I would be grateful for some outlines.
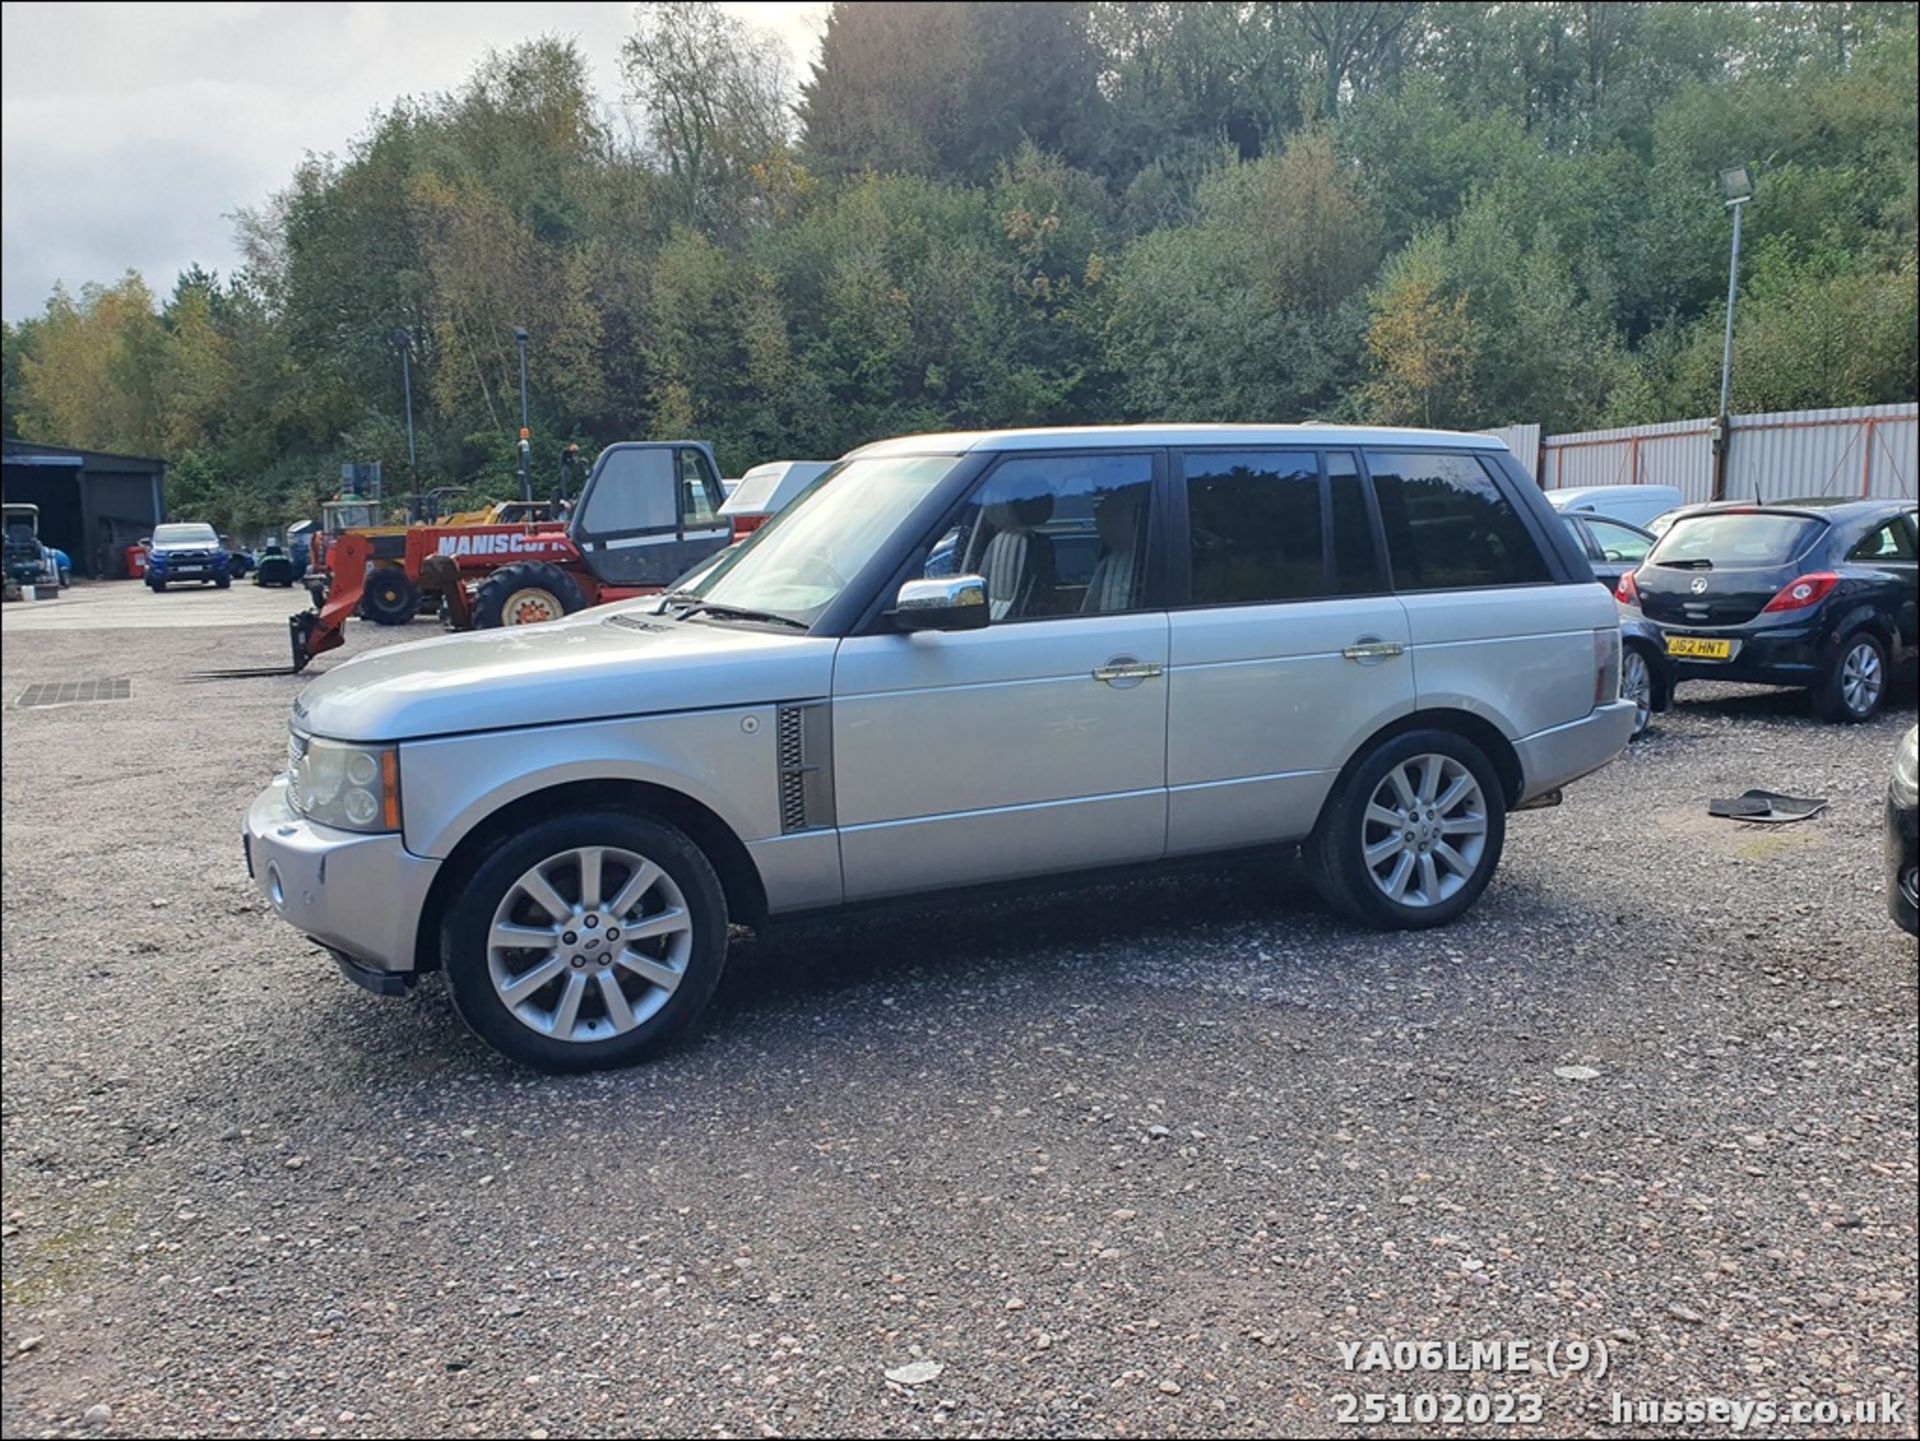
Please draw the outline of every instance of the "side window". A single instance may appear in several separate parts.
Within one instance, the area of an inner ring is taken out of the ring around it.
[[[681,512],[686,528],[703,529],[717,528],[723,524],[717,513],[724,499],[722,488],[704,452],[693,448],[683,448],[678,453],[682,489]]]
[[[677,496],[676,457],[672,451],[658,448],[610,451],[605,454],[599,475],[594,479],[580,523],[586,533],[599,535],[646,531],[674,531],[679,523]]]
[[[986,580],[992,622],[1131,610],[1143,604],[1153,460],[1150,455],[1054,456],[1013,457],[997,466],[980,484],[952,528],[935,542],[924,570],[928,576],[978,574]]]
[[[1885,561],[1890,560],[1910,561],[1916,558],[1912,531],[1905,519],[1894,519],[1870,533],[1849,552],[1849,560]]]
[[[1600,559],[1593,552],[1593,547],[1587,544],[1587,533],[1571,515],[1562,514],[1559,522],[1567,528],[1567,534],[1573,537],[1573,543],[1580,548],[1580,553],[1590,560]]]
[[[1586,522],[1603,560],[1637,564],[1645,559],[1653,543],[1629,526],[1603,519],[1593,519]]]
[[[1189,519],[1192,605],[1211,605],[1280,601],[1328,595],[1329,589],[1323,545],[1322,497],[1317,453],[1309,450],[1265,450],[1241,452],[1188,452],[1183,458]]]
[[[1326,460],[1330,491],[1334,568],[1332,593],[1346,595],[1374,593],[1384,589],[1373,522],[1355,456],[1349,452],[1328,452]]]
[[[1545,582],[1550,578],[1544,557],[1518,514],[1473,454],[1454,452],[1412,453],[1368,452],[1367,459],[1379,505],[1396,587],[1401,590],[1437,590]]]

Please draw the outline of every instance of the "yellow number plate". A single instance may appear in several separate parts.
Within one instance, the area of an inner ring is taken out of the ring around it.
[[[1731,640],[1670,635],[1666,638],[1667,653],[1672,656],[1708,660],[1725,660],[1731,657]]]

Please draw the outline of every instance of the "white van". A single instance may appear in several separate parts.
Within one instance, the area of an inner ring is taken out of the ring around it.
[[[1675,486],[1639,484],[1574,487],[1544,491],[1546,498],[1554,508],[1564,513],[1590,514],[1624,522],[1644,529],[1653,518],[1685,503],[1681,491]]]
[[[721,516],[732,523],[733,537],[737,540],[748,534],[785,506],[809,484],[833,465],[831,461],[776,461],[755,466],[746,471],[728,496],[720,511]]]

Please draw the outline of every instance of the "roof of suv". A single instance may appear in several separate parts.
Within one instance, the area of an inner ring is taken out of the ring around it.
[[[1312,423],[1285,425],[1156,424],[1019,429],[921,434],[879,440],[850,452],[848,458],[934,453],[953,454],[980,451],[1015,451],[1073,447],[1213,445],[1418,445],[1455,449],[1506,450],[1504,442],[1493,435],[1396,427],[1360,427]]]

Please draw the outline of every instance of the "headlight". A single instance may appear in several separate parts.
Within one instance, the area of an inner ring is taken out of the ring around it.
[[[1891,783],[1891,793],[1897,804],[1910,809],[1920,802],[1920,726],[1909,730],[1896,756]]]
[[[315,823],[358,832],[389,832],[401,829],[397,747],[388,746],[362,746],[321,739],[308,739],[295,734],[289,741],[289,802],[294,811]]]

